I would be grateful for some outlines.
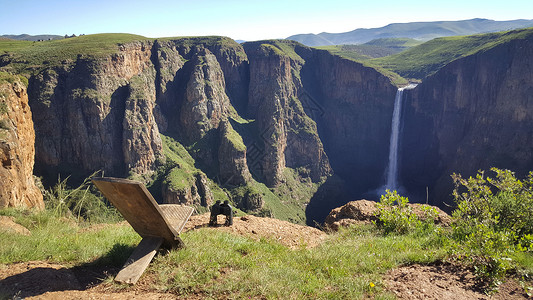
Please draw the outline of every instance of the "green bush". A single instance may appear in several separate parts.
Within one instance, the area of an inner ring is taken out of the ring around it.
[[[455,186],[453,193],[457,206],[454,214],[456,233],[463,236],[470,234],[478,223],[483,223],[500,232],[508,231],[514,233],[513,243],[516,244],[524,240],[526,236],[533,234],[533,172],[523,181],[517,179],[512,171],[494,168],[490,169],[496,174],[496,178],[486,177],[483,171],[479,171],[475,178],[464,179],[460,175],[452,174]]]
[[[437,212],[434,208],[427,206],[422,206],[421,208],[425,215],[420,218],[415,214],[412,208],[408,205],[409,201],[407,197],[400,196],[396,191],[392,191],[386,190],[386,194],[381,196],[380,201],[377,205],[378,209],[376,213],[378,217],[379,221],[375,222],[378,227],[383,230],[385,234],[393,233],[404,234],[417,230],[425,230],[433,228],[434,222],[437,216]]]
[[[6,103],[4,102],[0,102],[0,115],[6,114],[8,112],[8,108]],[[3,95],[1,91],[0,93],[0,98],[7,97]]]
[[[486,282],[490,288],[495,288],[513,266],[511,255],[517,252],[533,252],[533,172],[523,181],[516,178],[512,171],[492,168],[496,176],[494,178],[485,176],[484,171],[479,171],[476,177],[464,178],[456,174],[452,175],[455,186],[453,193],[458,208],[453,213],[452,235],[455,242],[452,249],[455,256],[470,264],[475,270],[479,280]]]

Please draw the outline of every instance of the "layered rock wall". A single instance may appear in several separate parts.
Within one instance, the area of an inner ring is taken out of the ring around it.
[[[455,61],[446,66],[432,76],[426,79],[414,90],[408,91],[405,103],[401,177],[405,186],[414,193],[426,198],[426,187],[428,187],[429,200],[439,206],[444,202],[451,204],[451,196],[452,182],[450,176],[453,172],[469,176],[475,175],[478,170],[488,170],[491,166],[513,170],[521,177],[533,169],[533,103],[533,40],[522,39],[512,41]]]
[[[35,208],[40,209],[44,209],[43,197],[40,190],[36,185],[33,175],[33,170],[35,154],[34,142],[35,138],[35,133],[32,120],[32,114],[28,102],[28,97],[24,86],[15,76],[11,76],[9,82],[0,80],[0,163],[0,208],[10,207]]]
[[[355,193],[367,192],[372,189],[378,188],[383,181],[383,176],[387,161],[394,99],[397,88],[391,83],[390,79],[370,67],[366,67],[360,63],[334,56],[325,51],[313,51],[312,56],[305,59],[307,63],[301,71],[305,89],[303,95],[305,106],[318,125],[318,131],[334,171],[338,175],[347,180]]]
[[[162,133],[183,144],[195,160],[194,165],[218,182],[232,186],[247,185],[257,180],[272,188],[286,184],[285,168],[293,168],[302,180],[319,184],[334,172],[359,187],[359,191],[378,182],[383,172],[395,89],[388,78],[363,65],[288,41],[271,41],[247,43],[242,46],[226,38],[185,38],[128,43],[120,46],[115,54],[98,59],[82,56],[59,67],[46,68],[30,79],[30,103],[37,113],[34,117],[37,130],[37,172],[44,175],[51,170],[68,173],[81,171],[87,174],[102,168],[107,176],[149,175],[162,166],[168,164],[166,179],[171,178],[171,172],[192,187],[194,172],[182,162],[175,162],[179,167],[169,164],[163,152]],[[163,193],[166,202],[201,203],[192,188],[173,188],[171,180],[164,180]],[[253,209],[259,209],[263,200],[253,198]]]
[[[36,167],[39,173],[46,174],[51,170],[89,174],[94,171],[100,169],[111,175],[122,175],[129,171],[144,174],[154,170],[156,157],[161,155],[161,144],[152,111],[155,100],[155,92],[154,87],[155,73],[151,60],[151,44],[147,42],[136,42],[121,47],[117,53],[101,59],[94,59],[79,57],[75,62],[67,62],[59,67],[48,68],[31,78],[29,91],[30,105],[35,113],[33,118],[36,130]]]
[[[300,73],[306,61],[294,52],[283,52],[279,45],[274,44],[257,42],[244,45],[250,60],[250,68],[249,99],[247,108],[248,116],[256,120],[264,155],[260,166],[267,185],[276,186],[283,181],[283,171],[285,167],[298,168],[304,168],[312,180],[317,182],[331,174],[329,161],[317,132],[316,124],[305,111],[300,98],[303,90],[303,86]],[[288,47],[295,47],[289,43]]]

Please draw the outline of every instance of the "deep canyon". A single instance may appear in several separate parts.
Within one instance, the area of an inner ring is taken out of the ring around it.
[[[24,140],[35,149],[35,175],[42,177],[45,186],[55,184],[58,174],[80,179],[100,169],[108,176],[133,178],[147,183],[152,193],[162,202],[189,204],[204,208],[217,200],[229,200],[243,210],[310,224],[323,221],[330,210],[351,200],[380,198],[374,191],[384,185],[388,160],[394,102],[398,87],[387,73],[373,67],[294,42],[282,40],[239,43],[224,37],[138,39],[116,44],[111,52],[97,55],[87,52],[30,66],[23,52],[0,54],[0,70],[28,77],[27,89],[19,79],[2,82],[2,99],[22,101],[27,97],[35,132],[18,124],[12,115],[20,104],[7,104],[8,109],[2,113],[2,170],[12,170],[19,154],[10,154],[15,145],[7,136],[29,136]],[[415,88],[404,91],[398,146],[398,182],[412,202],[425,202],[445,208],[453,203],[451,173],[456,172],[470,177],[479,170],[494,167],[510,169],[522,177],[533,169],[533,33],[525,38],[513,40],[454,60],[420,82]],[[4,206],[18,206],[22,200],[0,202]]]

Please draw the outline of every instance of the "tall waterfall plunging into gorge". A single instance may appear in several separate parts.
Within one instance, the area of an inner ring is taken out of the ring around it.
[[[386,182],[383,190],[399,190],[398,177],[398,150],[400,133],[402,102],[404,90],[409,89],[413,89],[417,84],[409,84],[408,86],[398,89],[395,98],[394,106],[391,129],[391,133],[389,151],[389,159],[388,166],[386,170]]]

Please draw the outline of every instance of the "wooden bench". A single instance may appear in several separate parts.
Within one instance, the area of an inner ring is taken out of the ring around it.
[[[135,181],[117,178],[105,177],[100,178],[92,178],[93,183],[124,217],[138,234],[143,238],[115,278],[115,281],[123,283],[135,284],[148,266],[155,255],[158,249],[162,246],[169,248],[183,247],[185,243],[180,239],[179,234],[194,211],[192,207],[174,204],[165,204],[159,205],[142,183]]]

